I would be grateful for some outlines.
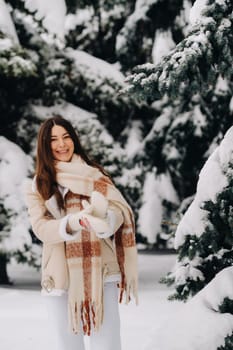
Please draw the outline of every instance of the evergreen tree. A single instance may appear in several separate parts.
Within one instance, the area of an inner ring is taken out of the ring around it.
[[[0,98],[1,102],[0,106],[1,124],[1,128],[7,135],[7,129],[20,118],[20,113],[24,105],[26,104],[37,75],[37,69],[29,53],[24,49],[18,45],[15,45],[10,38],[0,32]]]
[[[124,0],[111,1],[95,0],[96,1],[83,0],[75,3],[72,0],[70,5],[68,1],[68,8],[74,13],[69,15],[68,14],[66,29],[67,29],[66,38],[68,46],[89,52],[88,53],[112,63],[116,62],[115,46],[117,34],[122,27],[127,17],[132,10],[135,1],[133,0],[128,1]]]
[[[129,86],[127,90],[130,92],[134,92],[140,97],[144,99],[146,98],[153,101],[160,94],[167,93],[169,96],[174,97],[182,95],[191,96],[201,91],[203,94],[215,82],[219,74],[231,79],[232,75],[232,52],[233,48],[232,43],[233,38],[232,29],[232,2],[228,0],[217,2],[212,0],[208,0],[201,10],[201,14],[197,18],[193,14],[193,25],[188,34],[176,47],[170,54],[164,57],[158,65],[146,64],[135,68],[135,74],[129,76],[128,80]]]
[[[176,266],[173,272],[169,273],[165,280],[167,284],[174,283],[176,288],[176,293],[173,297],[180,299],[186,299],[197,292],[212,280],[217,273],[226,267],[232,265],[233,259],[232,245],[233,241],[233,221],[232,217],[233,205],[233,180],[232,141],[233,129],[231,126],[220,145],[208,159],[200,173],[196,194],[193,201],[179,223],[176,233],[175,242],[178,253],[178,257]]]
[[[183,8],[183,0],[169,1],[160,1],[154,0],[150,1],[138,0],[135,5],[134,11],[127,19],[123,27],[118,34],[116,45],[116,52],[118,59],[124,70],[131,70],[135,65],[142,64],[146,62],[152,62],[153,58],[153,47],[156,36],[161,31],[166,32],[164,31],[171,30],[171,40],[178,43],[183,37],[182,28],[176,22],[179,15]],[[162,13],[166,14],[163,17]]]
[[[163,57],[157,65],[147,63],[134,68],[134,73],[127,78],[128,84],[126,92],[143,101],[147,101],[155,110],[156,115],[149,131],[143,141],[141,151],[136,155],[136,160],[142,162],[146,169],[156,167],[157,174],[168,172],[171,176],[173,184],[179,196],[181,202],[194,193],[199,171],[206,159],[232,123],[231,103],[232,91],[232,30],[232,5],[230,1],[216,2],[209,0],[200,6],[200,2],[196,2],[191,10],[191,21],[188,32],[184,27],[182,32],[185,36],[169,54]],[[176,19],[176,23],[182,23]],[[178,37],[182,39],[182,34]]]

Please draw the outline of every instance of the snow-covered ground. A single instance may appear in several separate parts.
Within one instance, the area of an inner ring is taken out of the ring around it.
[[[20,266],[9,266],[8,270],[11,278],[14,282],[14,287],[0,288],[0,349],[3,350],[49,350],[54,349],[45,307],[43,303],[43,299],[40,295],[39,278],[39,273],[34,270]],[[120,309],[122,328],[122,336],[123,350],[142,350],[149,338],[151,338],[151,332],[158,328],[170,316],[175,314],[183,305],[181,302],[171,302],[166,299],[171,292],[167,287],[159,283],[159,279],[167,273],[172,267],[175,262],[175,255],[139,254],[139,304],[137,307],[133,302],[127,306],[121,304]]]

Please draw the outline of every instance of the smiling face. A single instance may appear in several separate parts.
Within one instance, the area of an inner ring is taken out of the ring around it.
[[[51,148],[54,159],[58,161],[69,162],[71,159],[74,152],[74,143],[66,129],[59,125],[54,125],[51,130]]]

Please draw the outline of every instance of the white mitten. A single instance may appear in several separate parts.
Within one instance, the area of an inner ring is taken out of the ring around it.
[[[84,214],[81,220],[81,224],[88,230],[93,232],[97,235],[107,233],[109,237],[112,233],[111,232],[111,228],[109,224],[106,219],[102,219],[98,217],[94,216],[90,214]]]
[[[113,210],[108,210],[107,213],[107,217],[104,219],[87,214],[84,214],[82,220],[82,225],[86,227],[87,230],[92,231],[101,239],[105,239],[113,235],[115,230],[116,220],[116,216]]]
[[[90,204],[87,200],[83,200],[82,204],[84,208],[83,210],[75,214],[71,214],[69,217],[68,222],[71,230],[75,232],[84,228],[95,233],[99,238],[107,238],[114,234],[114,229],[116,221],[116,217],[114,211],[108,209],[109,204],[107,199],[99,192],[93,191],[91,195]]]
[[[68,220],[68,224],[72,232],[75,232],[80,230],[83,228],[82,221],[86,214],[88,214],[92,213],[93,208],[92,207],[87,201],[83,201],[82,203],[84,207],[84,209],[74,214],[70,214]]]
[[[97,232],[96,231],[96,235],[100,238],[105,239],[113,235],[115,230],[116,220],[116,216],[114,212],[114,211],[109,209],[108,211],[107,209],[107,216],[106,221],[109,227],[109,231]]]
[[[91,195],[91,199],[90,202],[93,208],[93,210],[92,214],[95,216],[103,219],[106,218],[109,204],[107,199],[104,195],[99,192],[95,191],[93,191]]]

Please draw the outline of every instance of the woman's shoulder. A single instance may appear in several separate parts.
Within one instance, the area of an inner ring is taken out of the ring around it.
[[[25,179],[23,184],[24,192],[33,192],[33,193],[37,192],[36,177],[35,175],[33,178],[27,178]]]
[[[38,191],[36,181],[36,176],[32,177],[34,178],[27,178],[24,180],[23,187],[23,191],[26,196],[26,197],[31,196],[41,197]]]

